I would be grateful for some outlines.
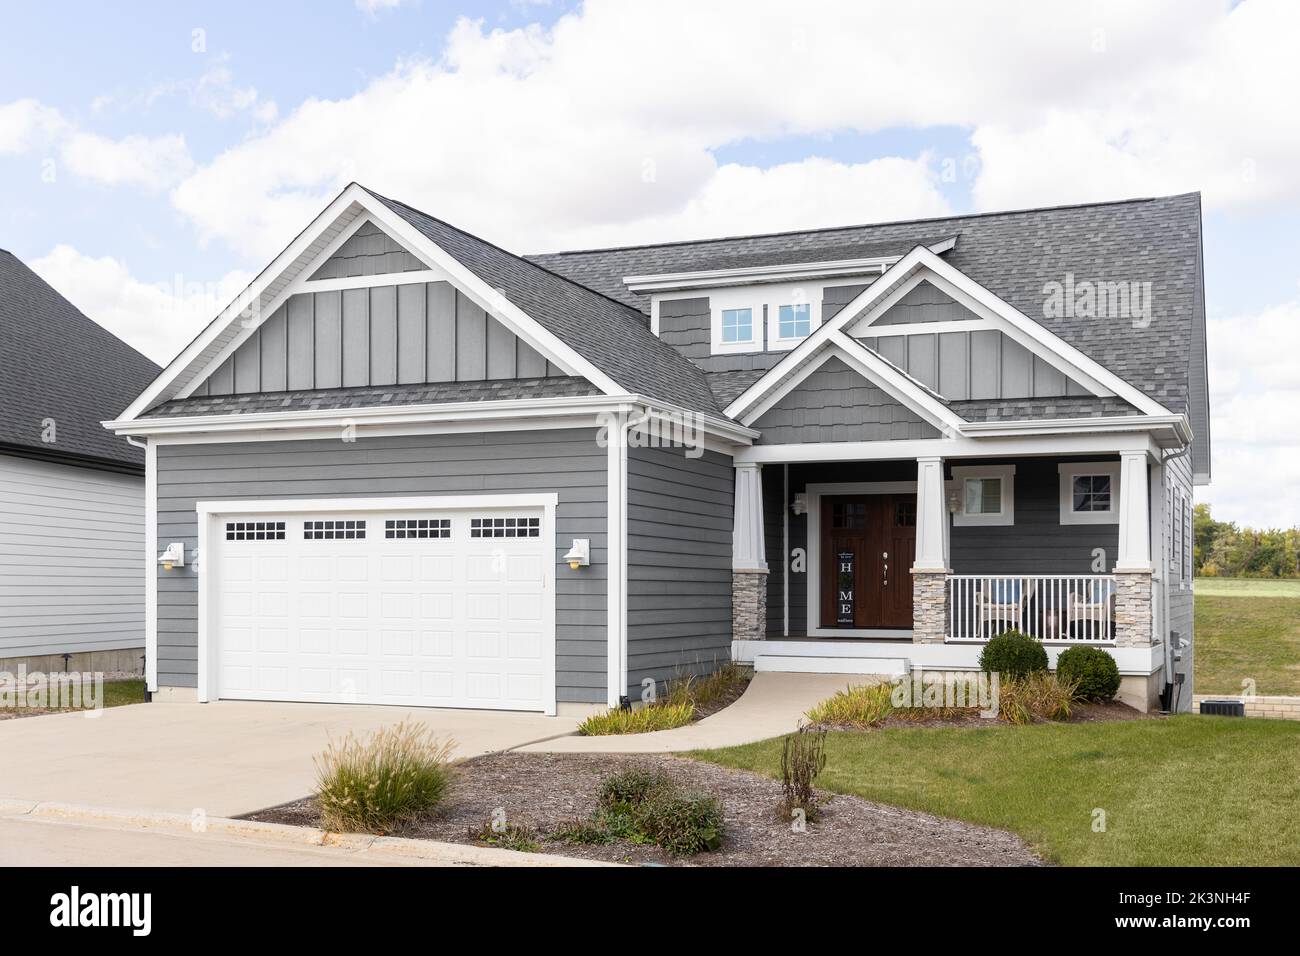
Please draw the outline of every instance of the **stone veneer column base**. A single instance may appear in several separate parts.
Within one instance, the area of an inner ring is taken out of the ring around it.
[[[911,570],[913,582],[913,643],[942,643],[945,639],[948,621],[947,582],[948,570]]]
[[[1114,575],[1116,588],[1115,621],[1115,641],[1117,646],[1134,647],[1151,645],[1153,641],[1152,624],[1152,572],[1122,572],[1116,571]]]
[[[766,596],[768,571],[759,570],[734,570],[732,586],[733,630],[733,640],[760,640],[766,638]]]

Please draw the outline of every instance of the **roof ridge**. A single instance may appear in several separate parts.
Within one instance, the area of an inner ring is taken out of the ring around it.
[[[1192,191],[1162,196],[1138,197],[1125,199],[1063,204],[941,216],[851,224],[761,233],[740,234],[696,239],[674,240],[669,242],[561,250],[554,252],[529,254],[522,257],[533,263],[533,256],[551,257],[679,247],[746,240],[817,234],[850,230],[977,219],[1129,204],[1149,203],[1195,196],[1199,202],[1200,191]]]
[[[609,295],[534,261],[526,256],[515,253],[489,240],[402,201],[378,193],[364,186],[360,187],[376,198],[402,207],[492,248],[501,253],[523,262],[569,284],[615,304],[639,320],[646,318],[644,313]]]

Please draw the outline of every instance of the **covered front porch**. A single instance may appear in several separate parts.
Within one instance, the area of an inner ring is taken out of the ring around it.
[[[1014,627],[1043,642],[1053,667],[1061,650],[1078,643],[1103,647],[1116,658],[1127,684],[1125,698],[1144,708],[1152,701],[1164,653],[1156,630],[1150,499],[1155,461],[1147,447],[1071,450],[977,458],[920,454],[909,457],[816,460],[813,447],[782,461],[737,461],[733,577],[733,657],[758,669],[855,674],[904,674],[914,669],[975,670],[983,644],[995,634]],[[751,457],[772,457],[761,447]]]

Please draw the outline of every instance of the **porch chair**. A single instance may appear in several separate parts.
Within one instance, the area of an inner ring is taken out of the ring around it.
[[[1076,625],[1081,625],[1087,633],[1099,638],[1107,632],[1107,626],[1114,616],[1116,596],[1114,581],[1109,580],[1086,581],[1082,593],[1072,590],[1069,597],[1067,631],[1073,637]],[[1113,629],[1109,632],[1113,635]]]
[[[1025,608],[1036,592],[1036,581],[1032,579],[1009,578],[983,581],[979,594],[979,633],[984,634],[986,625],[995,620],[1024,631]],[[996,631],[985,636],[992,637]]]

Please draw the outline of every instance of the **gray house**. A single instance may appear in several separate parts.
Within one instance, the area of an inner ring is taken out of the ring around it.
[[[10,253],[0,249],[0,671],[13,672],[19,665],[35,670],[139,671],[144,653],[144,452],[102,430],[102,418],[117,414],[159,373],[159,367],[89,319]]]
[[[107,428],[146,441],[147,534],[161,564],[146,577],[149,685],[170,698],[357,702],[575,712],[640,698],[644,684],[738,659],[760,670],[878,673],[973,669],[987,637],[1013,625],[1042,640],[1052,658],[1077,642],[1105,648],[1120,664],[1124,698],[1139,707],[1186,706],[1191,694],[1191,488],[1210,477],[1199,197],[1195,195],[922,221],[521,257],[353,183]]]

